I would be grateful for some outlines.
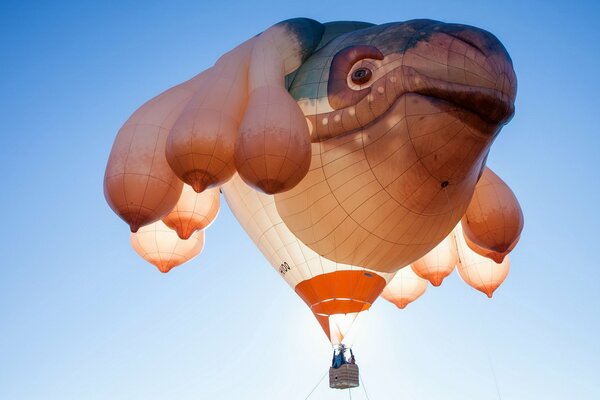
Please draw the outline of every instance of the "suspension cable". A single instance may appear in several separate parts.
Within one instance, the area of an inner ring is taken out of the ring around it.
[[[369,400],[369,398],[364,381],[361,374],[360,376],[359,374],[359,378],[365,394],[366,400]]]
[[[488,351],[488,358],[490,365],[491,370],[494,381],[494,382],[498,397],[499,400],[501,400],[501,394],[497,379],[494,368],[491,356]]]
[[[307,400],[313,393],[321,383],[327,374],[328,374],[329,370],[327,370],[322,376],[317,383],[306,397],[305,400]]]

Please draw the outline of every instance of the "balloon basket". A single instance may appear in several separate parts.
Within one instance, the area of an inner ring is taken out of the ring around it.
[[[359,386],[359,370],[358,365],[354,364],[342,364],[339,368],[335,368],[331,367],[329,370],[329,384],[330,388],[339,389],[343,389],[354,388]]]

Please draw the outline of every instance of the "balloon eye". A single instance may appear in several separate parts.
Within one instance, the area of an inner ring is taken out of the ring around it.
[[[371,79],[372,75],[372,73],[370,69],[362,67],[355,70],[353,72],[351,76],[352,81],[356,84],[363,84],[367,82]]]

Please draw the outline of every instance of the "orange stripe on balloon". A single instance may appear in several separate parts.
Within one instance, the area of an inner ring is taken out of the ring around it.
[[[367,310],[380,294],[386,285],[385,279],[375,273],[362,270],[343,270],[319,275],[301,282],[294,289],[315,314],[326,315],[353,313]]]

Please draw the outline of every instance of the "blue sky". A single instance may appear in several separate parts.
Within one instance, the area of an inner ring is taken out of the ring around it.
[[[492,300],[466,286],[456,274],[401,312],[382,300],[373,305],[354,345],[370,399],[498,399],[533,399],[600,399],[598,331],[600,327],[600,264],[597,257],[600,196],[599,72],[600,54],[599,6],[595,2],[511,1],[356,1],[248,2],[223,0],[218,2],[1,2],[0,7],[0,120],[3,228],[0,235],[4,257],[0,279],[0,399],[303,399],[329,366],[329,344],[306,306],[273,271],[225,207],[207,232],[206,248],[200,257],[164,276],[138,257],[128,245],[128,228],[110,211],[101,193],[104,168],[116,131],[130,114],[147,99],[209,67],[224,52],[278,21],[300,15],[320,20],[360,20],[378,23],[424,18],[471,24],[490,30],[501,39],[512,56],[519,83],[515,117],[495,142],[488,163],[513,189],[525,210],[526,226],[519,245],[512,255],[512,272]],[[322,383],[311,399],[345,398],[349,394],[330,390]],[[353,399],[365,398],[362,391],[354,390]]]

